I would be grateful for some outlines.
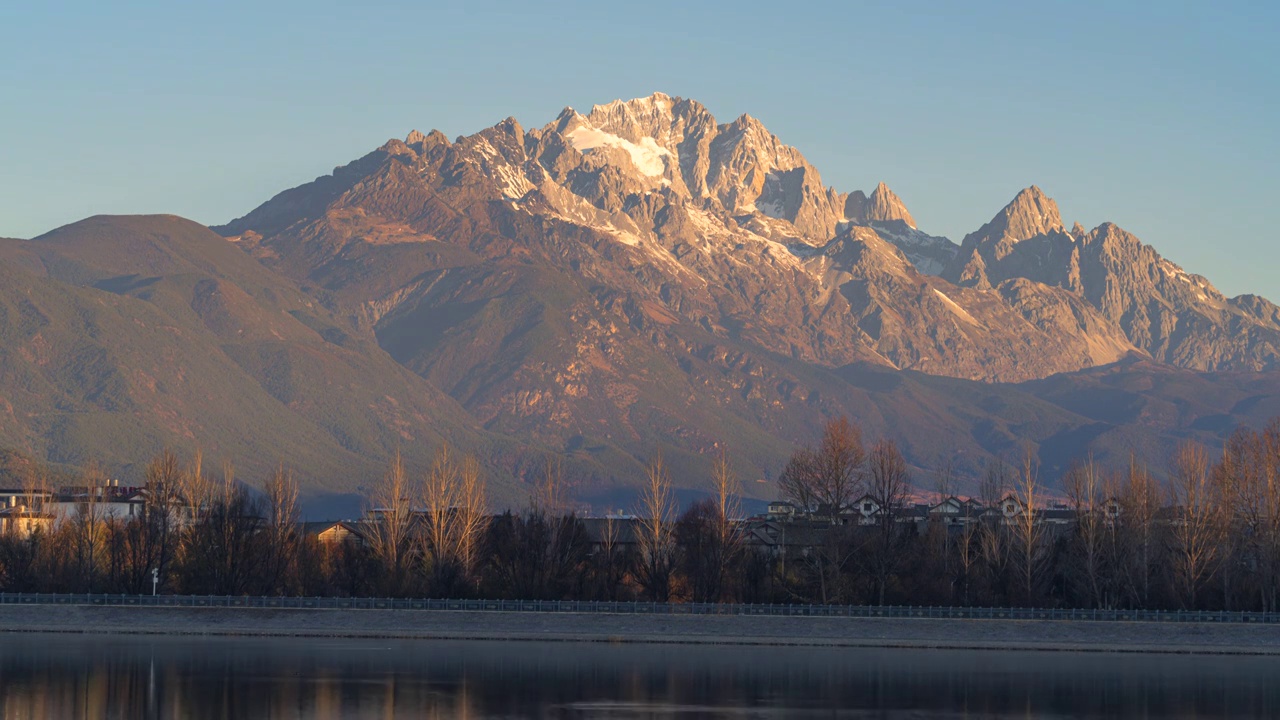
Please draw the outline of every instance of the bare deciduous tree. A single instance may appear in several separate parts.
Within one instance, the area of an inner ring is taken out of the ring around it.
[[[988,464],[980,485],[980,495],[983,512],[979,525],[978,543],[989,587],[988,597],[998,597],[1006,584],[1009,564],[1008,536],[999,507],[1009,487],[1008,468],[1002,459],[998,457]]]
[[[1210,470],[1211,482],[1221,509],[1217,571],[1221,593],[1221,607],[1226,610],[1233,609],[1234,594],[1238,581],[1239,567],[1244,561],[1240,554],[1249,551],[1245,544],[1252,539],[1254,514],[1252,510],[1255,479],[1250,477],[1253,467],[1249,460],[1252,432],[1243,428],[1231,436],[1225,444],[1219,460]]]
[[[413,492],[406,474],[401,455],[397,451],[387,472],[379,483],[373,488],[366,513],[366,543],[380,566],[382,588],[386,594],[397,595],[404,591],[410,557],[411,525],[413,519],[411,500]]]
[[[980,524],[981,518],[974,516],[973,504],[971,499],[963,503],[960,521],[962,523],[959,536],[956,540],[956,547],[957,569],[960,576],[957,581],[962,587],[962,604],[966,606],[970,603],[971,582],[978,557],[977,539],[983,528]]]
[[[460,463],[454,459],[450,448],[446,445],[439,450],[423,485],[423,502],[424,526],[422,536],[423,555],[427,559],[431,593],[439,595],[450,595],[469,590],[472,583],[475,561],[486,520],[487,501],[478,463],[474,457],[466,456]]]
[[[861,544],[854,541],[854,527],[836,523],[826,529],[816,538],[816,542],[800,551],[800,566],[810,585],[816,586],[817,591],[815,599],[822,604],[831,604],[847,602],[849,598],[847,571],[857,553],[862,549]]]
[[[102,467],[97,461],[90,461],[81,476],[76,507],[70,520],[72,524],[77,568],[81,583],[91,592],[95,590],[101,559],[104,530],[101,504],[107,491],[108,480]]]
[[[1212,482],[1207,452],[1199,444],[1183,443],[1176,452],[1169,487],[1169,500],[1171,508],[1170,539],[1172,556],[1175,568],[1175,581],[1183,606],[1188,609],[1196,608],[1200,589],[1218,559],[1220,535],[1223,528],[1222,511],[1217,491]]]
[[[1155,481],[1145,467],[1132,456],[1113,511],[1115,515],[1112,521],[1119,529],[1120,546],[1125,552],[1123,563],[1126,591],[1131,605],[1137,607],[1149,607],[1151,596],[1151,580],[1158,550],[1156,530],[1156,519],[1161,507],[1160,493]]]
[[[739,558],[743,546],[742,528],[740,524],[741,508],[740,500],[741,492],[741,485],[732,469],[727,452],[722,449],[713,461],[712,478],[717,510],[715,533],[718,556],[715,561],[718,568],[717,586],[721,595],[724,591],[730,571]]]
[[[1084,463],[1074,465],[1069,469],[1065,479],[1066,492],[1076,514],[1076,530],[1074,538],[1080,565],[1079,570],[1088,589],[1088,602],[1094,607],[1103,607],[1106,603],[1103,590],[1103,559],[1106,548],[1106,519],[1104,515],[1103,481],[1100,477],[1100,471],[1091,454]]]
[[[528,507],[519,515],[509,511],[493,519],[486,534],[486,561],[489,570],[488,581],[498,580],[503,591],[514,591],[513,597],[527,599],[557,599],[565,595],[581,572],[587,549],[584,526],[571,510],[562,465],[557,457],[546,455],[541,476],[537,478],[529,494]]]
[[[600,599],[612,601],[617,600],[626,572],[626,556],[620,541],[620,525],[614,515],[608,514],[604,521],[597,551],[592,558],[596,569],[597,583],[596,594]]]
[[[187,501],[187,515],[183,518],[184,524],[200,519],[217,497],[217,487],[213,480],[204,473],[203,466],[203,455],[201,450],[197,449],[193,456],[192,461],[187,471],[180,475],[182,485],[179,493]]]
[[[179,551],[180,537],[190,500],[184,497],[185,475],[175,454],[166,448],[148,463],[144,471],[144,489],[145,505],[143,521],[131,523],[128,527],[129,536],[126,545],[125,584],[131,593],[141,593],[149,588],[156,590],[169,583],[170,567]],[[153,574],[159,585],[153,586]]]
[[[1028,603],[1035,603],[1037,584],[1045,558],[1043,538],[1044,527],[1039,516],[1042,503],[1038,478],[1039,466],[1034,454],[1028,449],[1024,453],[1015,492],[1020,508],[1011,520],[1018,551],[1019,567],[1021,571],[1025,596]]]
[[[676,510],[671,480],[660,452],[650,462],[646,469],[646,481],[640,496],[637,514],[638,578],[651,600],[664,602],[670,599],[672,588],[671,583],[675,562],[675,538],[673,524]]]
[[[265,499],[267,512],[265,532],[266,543],[262,587],[268,594],[281,594],[286,590],[285,582],[296,560],[299,541],[297,532],[298,522],[298,486],[292,475],[281,464],[266,480],[262,489]]]
[[[199,594],[245,595],[261,575],[260,534],[263,526],[260,506],[236,480],[232,463],[226,462],[221,482],[211,484],[212,494],[202,502],[199,518],[187,529],[188,545],[182,560],[186,585],[189,591]]]
[[[722,449],[713,461],[712,470],[713,496],[694,503],[676,522],[676,540],[681,549],[680,560],[690,599],[695,602],[719,602],[725,597],[731,570],[737,560],[741,545],[740,528],[738,521],[738,485],[726,454]]]
[[[558,517],[568,513],[571,505],[570,488],[565,478],[562,460],[558,456],[547,454],[544,458],[542,470],[536,484],[530,493],[529,504],[531,513],[542,514],[548,517]]]
[[[865,453],[859,427],[843,416],[827,422],[821,443],[817,448],[805,447],[793,453],[778,481],[782,494],[807,511],[828,513],[833,519],[850,506],[860,493],[865,459]]]
[[[487,498],[478,460],[469,455],[463,458],[459,474],[459,485],[456,517],[456,554],[465,574],[470,575],[474,570],[480,539],[485,525],[487,514]]]
[[[869,481],[868,494],[877,507],[875,537],[869,552],[872,572],[876,587],[877,603],[883,606],[887,587],[901,556],[902,527],[898,521],[898,516],[902,511],[910,491],[909,476],[906,463],[895,443],[889,440],[881,440],[874,445],[867,459]]]
[[[933,474],[936,502],[941,503],[953,498],[955,494],[955,463],[954,456],[948,454],[941,459]],[[938,517],[939,523],[930,522],[932,536],[937,544],[936,550],[942,561],[942,568],[945,576],[951,577],[952,544],[951,533],[947,530],[945,521],[947,517]],[[941,531],[933,531],[931,527],[936,524],[941,524]],[[932,516],[928,520],[935,520]]]
[[[1257,542],[1260,574],[1260,592],[1264,611],[1276,612],[1280,608],[1278,597],[1280,582],[1280,420],[1274,420],[1255,438],[1251,454],[1255,469],[1257,490],[1256,511],[1254,521],[1254,536]]]

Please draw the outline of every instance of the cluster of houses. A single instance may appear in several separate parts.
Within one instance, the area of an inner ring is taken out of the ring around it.
[[[974,499],[963,499],[953,496],[934,503],[903,504],[886,515],[873,497],[865,496],[835,513],[824,506],[810,512],[787,501],[771,501],[764,513],[738,520],[746,545],[778,553],[786,546],[794,549],[819,542],[821,534],[833,526],[874,526],[887,516],[897,523],[914,524],[918,532],[924,532],[931,523],[938,523],[952,531],[961,531],[966,524],[989,523],[1008,525],[1025,516],[1025,506],[1015,495],[1008,495],[998,503],[988,506]],[[581,518],[589,542],[598,547],[608,543],[620,548],[637,543],[639,518],[627,515]],[[304,533],[323,542],[362,542],[368,526],[367,521],[304,522]],[[1052,529],[1067,528],[1075,522],[1076,512],[1064,504],[1056,502],[1034,510],[1036,522]],[[1114,518],[1118,507],[1108,506],[1107,513]]]
[[[867,495],[837,510],[825,506],[810,511],[784,501],[770,502],[765,512],[739,521],[747,544],[776,552],[790,546],[810,544],[831,526],[874,525],[889,517],[893,522],[914,524],[921,533],[933,522],[956,531],[968,524],[987,522],[1009,524],[1024,516],[1024,504],[1013,494],[990,506],[974,500],[951,496],[934,503],[905,503],[886,513],[874,497]],[[147,492],[145,487],[121,486],[117,480],[100,487],[64,487],[53,491],[0,489],[0,533],[26,537],[38,529],[51,530],[59,523],[90,511],[100,519],[113,518],[126,520],[146,514]],[[582,520],[588,537],[594,546],[609,543],[622,547],[636,543],[636,517],[614,516],[605,518],[590,517]],[[324,543],[364,542],[370,522],[366,519],[300,523],[300,533]],[[1068,526],[1075,522],[1075,512],[1061,503],[1035,509],[1036,521],[1049,526]],[[1108,515],[1118,512],[1118,508],[1107,508]]]
[[[39,529],[50,530],[61,521],[89,512],[99,519],[116,518],[125,520],[143,515],[146,507],[146,488],[120,485],[119,480],[112,480],[101,486],[93,487],[63,487],[55,490],[35,489],[0,489],[0,533],[25,537]]]
[[[1024,516],[1025,504],[1015,495],[1011,494],[993,505],[985,505],[973,498],[963,499],[952,495],[935,503],[905,503],[892,508],[887,513],[876,498],[866,495],[840,509],[820,505],[815,511],[809,512],[787,501],[771,501],[765,514],[756,518],[774,522],[805,522],[827,525],[876,525],[887,517],[898,523],[913,523],[922,526],[930,522],[939,522],[949,526],[961,527],[966,524],[984,522],[1008,524]],[[1034,508],[1036,522],[1048,525],[1069,525],[1075,522],[1075,511],[1065,504],[1054,502],[1044,507]],[[1119,509],[1108,507],[1108,513]]]
[[[950,496],[933,503],[903,503],[886,512],[876,498],[866,495],[840,509],[821,506],[811,512],[786,501],[775,501],[768,504],[766,512],[743,521],[747,545],[777,553],[785,549],[803,551],[822,542],[822,537],[834,526],[875,526],[886,520],[903,525],[914,525],[915,532],[924,533],[931,527],[943,527],[949,532],[963,532],[966,527],[980,524],[1011,525],[1026,517],[1024,503],[1011,493],[997,503],[986,505],[973,498],[966,499]],[[1035,522],[1051,532],[1068,528],[1076,522],[1076,512],[1063,503],[1054,502],[1033,510]],[[1107,513],[1113,517],[1119,508],[1108,506]]]

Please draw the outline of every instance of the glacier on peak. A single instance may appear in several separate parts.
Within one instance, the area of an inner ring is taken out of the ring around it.
[[[664,158],[671,154],[657,143],[652,137],[644,137],[637,143],[595,127],[584,119],[582,123],[564,135],[573,147],[584,154],[602,147],[613,147],[626,150],[637,170],[649,177],[662,177],[667,167]]]

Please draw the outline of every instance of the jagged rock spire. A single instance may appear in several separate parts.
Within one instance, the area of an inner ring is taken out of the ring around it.
[[[1033,185],[1018,193],[1013,200],[1000,211],[988,225],[989,230],[986,234],[991,237],[1002,236],[1008,239],[1018,241],[1055,232],[1066,232],[1056,202],[1045,195],[1041,189]]]
[[[884,222],[898,220],[905,222],[910,228],[915,228],[916,224],[902,201],[884,182],[880,182],[867,200],[865,211],[865,220],[869,222]]]
[[[1056,202],[1045,195],[1039,187],[1033,185],[1022,190],[983,227],[965,237],[953,263],[942,274],[951,282],[983,288],[988,287],[1011,275],[1004,271],[997,271],[996,267],[1022,243],[1033,238],[1052,237],[1054,242],[1064,241],[1070,244],[1071,240],[1062,222]]]

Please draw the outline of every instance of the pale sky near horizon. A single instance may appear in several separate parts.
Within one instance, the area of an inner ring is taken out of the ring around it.
[[[242,215],[283,189],[311,180],[414,128],[466,135],[513,115],[527,127],[548,123],[561,109],[662,92],[701,100],[723,123],[747,111],[808,157],[830,186],[869,191],[881,179],[901,196],[923,230],[958,240],[992,217],[1021,188],[1035,183],[1058,201],[1066,224],[1115,222],[1230,295],[1253,291],[1280,302],[1275,194],[1280,185],[1280,4],[1257,2],[677,3],[658,1],[616,9],[608,2],[567,2],[549,6],[493,0],[480,9],[413,3],[9,3],[0,12],[0,236],[29,237],[95,213],[173,213],[214,225]]]

